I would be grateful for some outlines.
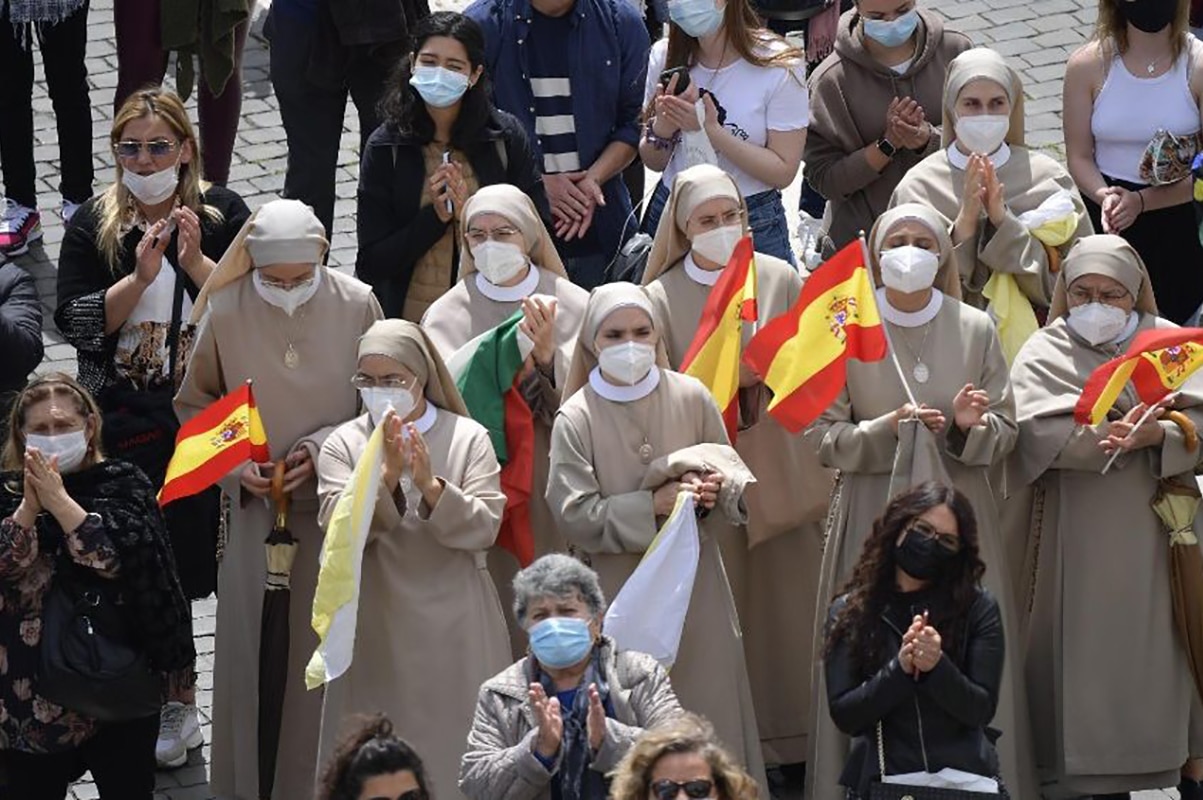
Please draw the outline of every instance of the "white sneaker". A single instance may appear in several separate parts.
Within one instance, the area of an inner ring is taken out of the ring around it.
[[[43,237],[40,213],[35,209],[23,206],[0,195],[0,255],[10,258],[28,253],[30,243]]]
[[[198,712],[195,705],[186,705],[173,701],[167,703],[161,711],[159,736],[156,745],[156,758],[159,768],[166,769],[178,768],[187,763],[188,751],[203,745],[204,739],[198,720]]]
[[[76,212],[83,203],[75,203],[67,200],[63,200],[61,206],[60,212],[62,220],[65,225],[69,223]]]

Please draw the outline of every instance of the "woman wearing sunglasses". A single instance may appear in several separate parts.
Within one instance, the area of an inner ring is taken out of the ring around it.
[[[425,768],[421,759],[407,742],[395,735],[392,722],[382,714],[359,720],[341,742],[322,775],[317,800],[427,800],[430,796]]]
[[[58,271],[56,325],[78,354],[78,381],[97,398],[103,413],[106,452],[139,466],[158,489],[162,484],[178,426],[171,402],[189,360],[195,327],[188,323],[195,297],[250,213],[242,199],[233,191],[201,181],[201,158],[192,124],[178,95],[155,87],[134,93],[116,113],[109,138],[116,163],[116,182],[77,211],[62,241]],[[185,592],[192,600],[209,596],[216,585],[215,535],[219,500],[216,488],[166,506],[165,513]],[[176,689],[164,709],[158,755],[162,767],[179,767],[187,761],[187,750],[202,744],[192,689]]]
[[[758,789],[755,781],[716,740],[712,726],[702,718],[692,714],[684,714],[669,722],[646,732],[628,752],[615,773],[611,796],[612,800],[750,800],[758,798]]]
[[[882,781],[913,785],[950,786],[983,793],[1001,793],[998,756],[993,745],[996,733],[987,729],[998,705],[1005,646],[999,605],[979,584],[986,568],[979,554],[976,518],[968,498],[953,488],[930,481],[894,497],[876,522],[851,579],[829,610],[824,654],[827,695],[833,722],[854,741],[840,778],[850,800],[869,797],[871,783]]]

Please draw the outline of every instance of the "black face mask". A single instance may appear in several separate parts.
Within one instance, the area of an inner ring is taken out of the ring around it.
[[[909,575],[919,580],[932,581],[941,576],[947,564],[956,554],[942,547],[935,538],[926,538],[911,530],[900,545],[895,545],[894,552],[896,563]]]
[[[1171,24],[1177,12],[1178,6],[1178,0],[1135,0],[1131,3],[1126,0],[1116,0],[1116,6],[1121,17],[1141,31],[1148,33],[1156,33]]]

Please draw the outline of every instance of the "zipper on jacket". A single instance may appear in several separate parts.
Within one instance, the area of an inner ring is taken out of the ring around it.
[[[913,702],[916,713],[920,747],[924,766],[924,771],[930,774],[931,772],[926,751],[921,711],[917,696],[913,698]],[[884,613],[880,617],[901,639],[904,635]]]

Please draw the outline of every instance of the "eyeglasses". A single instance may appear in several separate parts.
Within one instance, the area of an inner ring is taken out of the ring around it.
[[[1091,302],[1099,302],[1109,305],[1117,305],[1131,296],[1126,290],[1113,290],[1093,292],[1081,287],[1069,289],[1069,296],[1078,304],[1083,304]]]
[[[360,373],[356,373],[350,380],[352,386],[358,389],[378,388],[397,389],[410,389],[413,383],[413,379],[391,376],[379,378]]]
[[[520,231],[513,227],[500,227],[491,231],[487,231],[476,228],[469,228],[466,233],[466,237],[470,244],[476,245],[481,244],[490,239],[494,241],[501,241],[516,236],[520,235]]]
[[[167,139],[157,139],[150,141],[124,140],[117,142],[114,146],[114,151],[120,158],[127,159],[136,158],[144,148],[152,158],[163,158],[174,152],[179,147],[180,142]]]
[[[419,789],[413,789],[402,794],[395,798],[384,796],[373,796],[367,800],[424,800],[424,793]]]
[[[676,800],[679,794],[683,790],[688,798],[695,800],[700,800],[711,797],[714,787],[714,782],[710,780],[693,780],[680,783],[667,779],[654,782],[650,787],[657,800]]]
[[[952,553],[956,553],[960,551],[962,544],[960,537],[954,534],[938,531],[928,523],[921,520],[915,520],[906,529],[908,534],[915,534],[926,540],[934,539],[941,548]]]
[[[269,277],[265,275],[260,276],[261,283],[266,287],[286,291],[290,291],[307,287],[314,282],[314,276],[312,275],[291,280],[281,280]]]

